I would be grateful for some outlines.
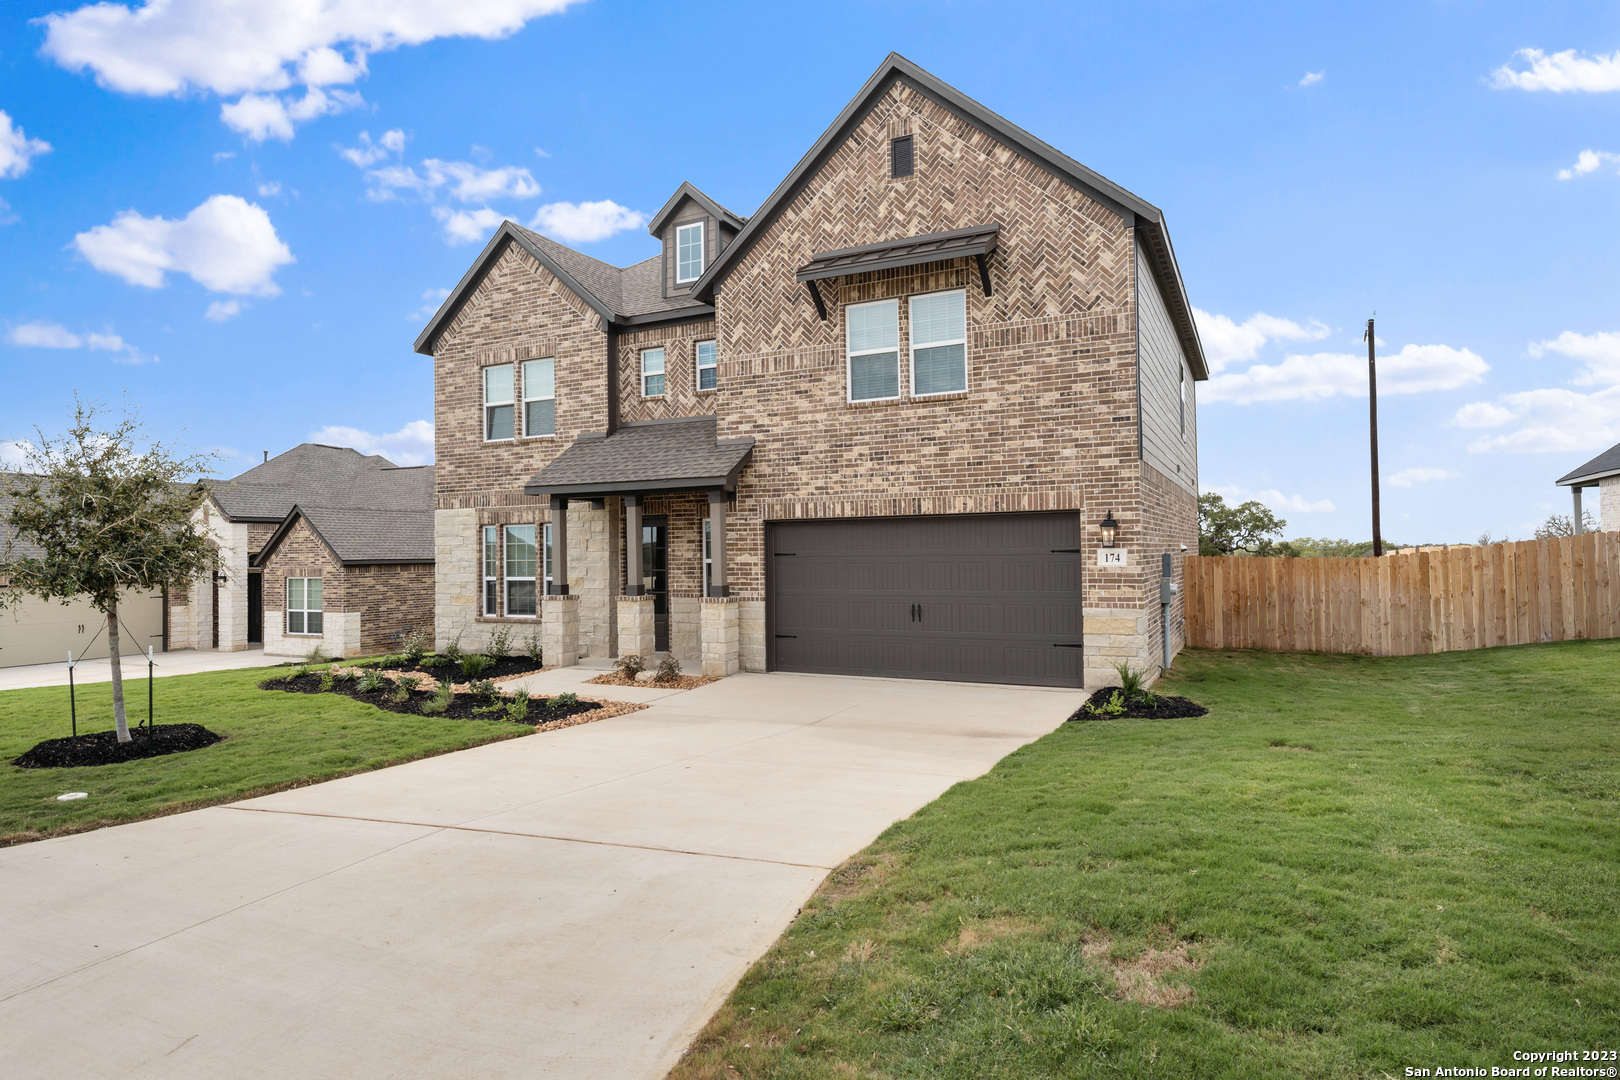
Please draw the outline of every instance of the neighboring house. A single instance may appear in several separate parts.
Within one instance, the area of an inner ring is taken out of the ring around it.
[[[1582,489],[1587,488],[1598,488],[1600,500],[1600,528],[1606,530],[1620,530],[1620,443],[1557,480],[1557,485],[1571,488],[1573,503],[1573,528],[1578,535],[1583,529]]]
[[[66,662],[70,653],[75,660],[108,657],[107,619],[86,600],[76,599],[66,603],[29,596],[12,607],[0,609],[0,667]],[[164,605],[161,591],[124,590],[120,595],[121,655],[145,654],[149,646],[164,649]],[[7,487],[17,474],[0,472],[0,559],[9,551],[18,556],[40,556],[39,548],[17,540],[3,521],[12,499]]]
[[[433,617],[433,466],[400,467],[379,456],[365,456],[352,449],[304,443],[230,480],[214,482],[198,517],[219,545],[225,566],[220,575],[169,591],[169,647],[239,651],[262,643],[268,655],[302,655],[318,644],[332,657],[390,651],[406,631],[431,629]]]
[[[1161,659],[1160,557],[1169,554],[1179,583],[1183,551],[1196,550],[1197,441],[1194,385],[1208,372],[1161,212],[893,53],[755,214],[744,219],[684,182],[650,224],[662,254],[621,270],[505,222],[415,343],[436,361],[436,640],[477,647],[496,626],[540,623],[548,663],[664,649],[707,673],[777,670],[1082,686],[1106,683],[1120,660],[1153,672]],[[1182,598],[1169,606],[1169,652],[1183,644]],[[1118,525],[1116,547],[1103,547],[1103,521]]]

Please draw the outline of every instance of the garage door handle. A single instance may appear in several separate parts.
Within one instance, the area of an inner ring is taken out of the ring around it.
[[[797,553],[785,552],[774,552],[775,557],[779,557],[796,556]]]
[[[789,638],[796,639],[797,635],[793,635],[775,634],[774,637],[778,639]]]
[[[1081,643],[1054,643],[1054,647],[1079,649],[1083,647]]]
[[[1050,553],[1068,553],[1079,554],[1081,549],[1050,549]]]

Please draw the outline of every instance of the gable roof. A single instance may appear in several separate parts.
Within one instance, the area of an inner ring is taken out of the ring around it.
[[[399,467],[379,455],[362,455],[354,449],[305,442],[231,480],[210,480],[205,482],[216,505],[232,521],[282,522],[295,505],[339,506],[390,511],[433,509],[434,466]]]
[[[349,507],[294,506],[254,559],[253,566],[264,566],[301,518],[343,565],[362,565],[436,562],[432,501],[425,508],[409,510],[362,509]]]
[[[661,283],[661,254],[622,269],[592,257],[508,220],[501,226],[416,339],[413,348],[416,353],[431,355],[442,330],[457,313],[480,281],[511,244],[516,244],[539,262],[608,324],[627,325],[671,318],[712,316],[713,307],[684,296],[664,298]]]
[[[891,52],[864,86],[692,287],[691,296],[709,302],[735,263],[792,202],[855,126],[862,122],[896,80],[904,82],[948,110],[1118,214],[1141,237],[1177,333],[1196,379],[1208,379],[1208,371],[1192,312],[1161,211],[970,98],[897,53]]]
[[[683,181],[681,185],[649,223],[648,230],[651,235],[658,236],[669,218],[687,198],[698,203],[713,217],[737,230],[745,226],[747,219],[726,209],[689,182]]]
[[[1620,444],[1617,444],[1559,479],[1557,485],[1570,486],[1578,482],[1595,481],[1606,477],[1620,475]]]

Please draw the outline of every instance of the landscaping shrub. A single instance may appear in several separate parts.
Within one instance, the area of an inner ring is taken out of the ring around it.
[[[420,711],[425,715],[434,716],[442,714],[447,710],[453,699],[453,686],[448,680],[440,683],[430,699],[419,706]]]
[[[463,677],[469,680],[475,680],[495,662],[489,657],[481,654],[473,653],[460,655],[459,664]]]
[[[1144,683],[1147,672],[1132,668],[1127,660],[1114,665],[1121,682],[1120,690],[1126,706],[1137,704],[1149,707],[1156,703],[1156,696],[1145,688]]]
[[[512,630],[506,626],[498,626],[489,636],[486,654],[496,660],[506,657],[511,651]]]
[[[459,661],[463,655],[461,647],[461,633],[458,632],[449,642],[443,652],[443,655],[453,663]]]
[[[645,668],[645,660],[640,654],[627,654],[619,657],[615,662],[615,668],[622,675],[630,679],[635,679]]]
[[[673,655],[667,655],[660,663],[655,676],[655,682],[672,682],[681,675],[681,664]]]
[[[388,680],[379,672],[375,670],[368,670],[360,677],[357,688],[361,693],[371,693],[380,690],[389,685]]]
[[[450,665],[454,662],[447,656],[434,655],[430,655],[425,657],[420,661],[419,666],[430,669],[434,669]]]
[[[571,707],[579,704],[579,700],[576,693],[572,692],[565,692],[550,699],[550,704],[554,706],[563,707]]]
[[[353,681],[359,678],[359,673],[350,667],[333,671],[332,676],[335,682],[341,682],[345,683]]]
[[[493,701],[500,696],[498,688],[492,680],[472,680],[468,687],[470,693],[487,698]]]
[[[399,687],[403,689],[408,693],[416,691],[419,687],[421,682],[421,677],[417,675],[408,673],[399,675],[395,680],[395,684]]]
[[[422,629],[415,629],[403,634],[401,642],[401,651],[413,666],[421,664],[432,643],[430,634]]]
[[[524,722],[528,714],[530,702],[530,697],[526,691],[518,690],[506,708],[508,720],[519,723]]]
[[[315,665],[329,662],[331,658],[325,653],[321,644],[317,644],[304,654],[304,663],[307,665]]]
[[[530,632],[525,641],[525,654],[537,664],[543,663],[543,654],[540,635],[538,629]]]

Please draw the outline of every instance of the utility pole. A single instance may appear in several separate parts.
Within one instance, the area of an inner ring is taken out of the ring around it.
[[[1368,346],[1370,423],[1372,533],[1373,557],[1381,557],[1383,553],[1380,522],[1380,483],[1378,453],[1378,435],[1376,377],[1375,323],[1373,318],[1368,318],[1365,337]]]

